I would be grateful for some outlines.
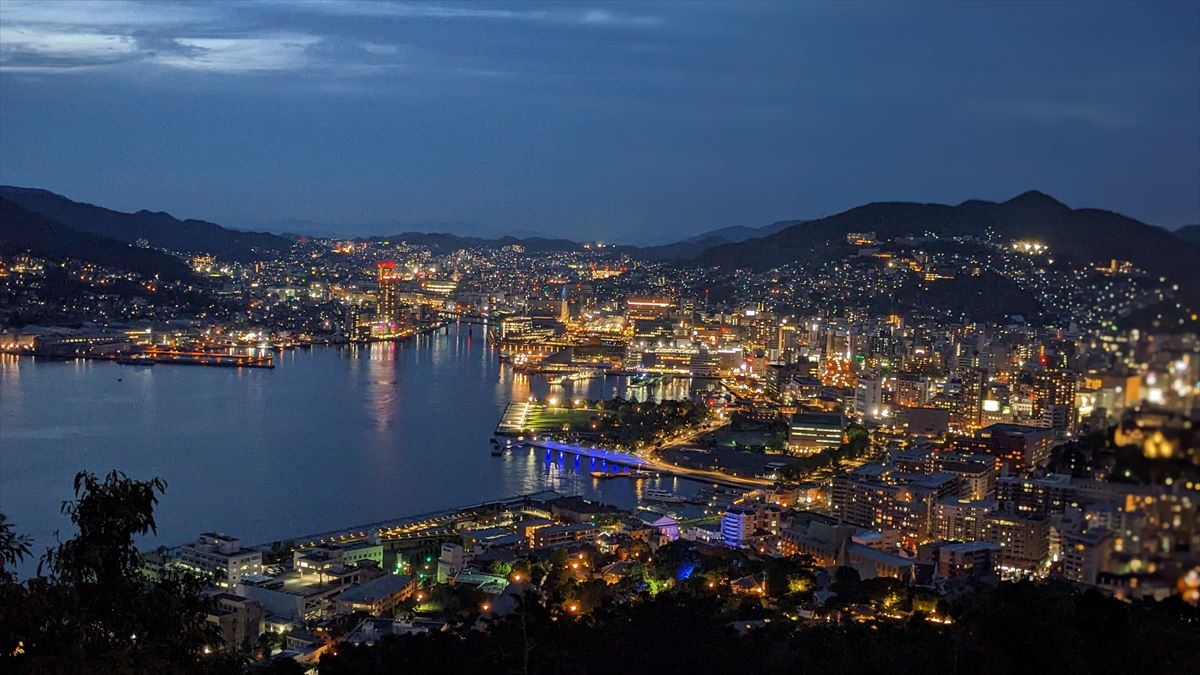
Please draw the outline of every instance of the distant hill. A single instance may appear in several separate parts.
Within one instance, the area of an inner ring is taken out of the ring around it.
[[[479,247],[498,248],[511,245],[520,245],[530,252],[547,252],[579,250],[582,244],[566,239],[556,239],[537,237],[523,238],[511,237],[487,238],[464,236],[445,233],[406,232],[387,236],[376,236],[358,239],[362,241],[382,242],[386,241],[395,242],[403,241],[415,245],[426,246],[437,251],[450,251],[458,249]]]
[[[708,231],[682,241],[687,242],[694,242],[717,238],[722,239],[729,243],[737,243],[751,239],[767,236],[791,226],[805,222],[801,220],[786,220],[759,227],[733,226]]]
[[[175,251],[194,253],[211,253],[219,257],[238,260],[249,260],[289,248],[291,244],[286,238],[272,234],[232,230],[213,223],[199,220],[179,220],[164,212],[139,211],[135,213],[126,213],[75,201],[47,190],[0,185],[0,197],[10,200],[24,208],[79,231],[91,233],[129,243],[144,239],[152,246]]]
[[[684,261],[694,259],[710,248],[725,245],[733,242],[719,236],[699,238],[658,246],[642,247],[633,252],[634,257],[644,260]]]
[[[744,242],[751,239],[764,237],[796,224],[804,222],[797,220],[781,221],[760,227],[732,226],[708,231],[680,241],[663,245],[640,247],[630,251],[631,255],[644,260],[659,260],[678,261],[694,259],[710,248],[727,244]]]
[[[811,259],[843,245],[846,232],[873,231],[882,239],[933,232],[943,235],[981,235],[990,228],[1004,238],[1036,240],[1046,244],[1055,255],[1069,256],[1084,261],[1106,261],[1112,258],[1132,261],[1136,265],[1181,283],[1193,298],[1200,296],[1200,246],[1188,243],[1165,229],[1140,222],[1117,213],[1096,209],[1072,209],[1044,193],[1029,191],[1003,203],[973,200],[955,206],[901,202],[870,203],[832,216],[796,224],[765,237],[708,248],[696,258],[701,263],[766,269],[794,261]]]
[[[1200,224],[1196,225],[1188,225],[1175,230],[1174,235],[1179,238],[1185,241],[1196,245],[1200,245]]]
[[[157,276],[170,280],[188,279],[191,275],[189,268],[179,259],[157,250],[138,248],[127,243],[70,228],[24,208],[11,200],[0,198],[0,252],[10,255],[28,251],[34,256],[52,259],[73,258],[104,266],[137,273],[149,277]]]

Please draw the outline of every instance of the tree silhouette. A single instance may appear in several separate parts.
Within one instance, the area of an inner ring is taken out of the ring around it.
[[[137,673],[160,672],[189,673],[225,672],[240,665],[231,657],[219,652],[220,640],[216,627],[205,620],[211,606],[201,593],[203,582],[193,575],[167,570],[153,578],[143,574],[134,537],[156,531],[153,509],[167,485],[159,479],[136,481],[115,470],[102,479],[86,471],[77,475],[74,484],[75,499],[64,504],[62,509],[79,532],[47,553],[39,564],[37,576],[21,584],[6,571],[1,579],[4,605],[0,615],[0,657],[11,662],[0,667],[7,672],[50,673]],[[5,525],[0,531],[0,555],[8,565],[28,553]]]

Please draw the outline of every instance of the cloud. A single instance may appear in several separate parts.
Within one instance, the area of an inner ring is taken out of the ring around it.
[[[569,5],[540,8],[504,7],[495,5],[419,4],[350,0],[342,2],[243,2],[237,1],[197,4],[181,2],[140,2],[129,0],[55,1],[3,0],[0,4],[0,72],[63,74],[115,69],[132,65],[231,75],[309,70],[327,75],[332,73],[359,76],[399,71],[409,67],[402,58],[411,55],[411,48],[382,41],[349,40],[338,35],[326,17],[337,16],[402,21],[502,21],[536,23],[550,26],[599,27],[637,29],[660,25],[657,17]],[[462,69],[472,75],[477,66],[459,63],[433,64],[426,61],[425,70]],[[485,66],[484,71],[499,71]]]
[[[263,36],[248,38],[178,38],[174,41],[185,50],[154,55],[152,62],[176,68],[214,72],[233,73],[292,70],[303,68],[308,64],[306,53],[309,46],[317,43],[321,39],[309,35],[297,34],[293,35]]]
[[[136,63],[175,69],[231,74],[302,69],[308,65],[307,49],[321,39],[317,36],[303,33],[261,33],[228,27],[230,16],[215,12],[222,4],[200,6],[163,2],[147,3],[123,1],[70,2],[29,2],[5,0],[0,6],[0,71],[43,74],[84,72]]]
[[[606,10],[586,10],[579,18],[580,23],[591,25],[604,26],[646,28],[661,25],[662,19],[652,16],[644,16],[616,13]]]
[[[12,54],[36,54],[51,60],[65,61],[78,60],[108,60],[127,57],[138,51],[136,41],[132,36],[87,32],[67,32],[24,27],[10,27],[0,23],[0,58]]]
[[[337,2],[317,2],[297,3],[284,0],[267,0],[257,5],[285,11],[291,14],[316,13],[331,15],[403,19],[512,21],[591,26],[606,26],[630,28],[648,28],[663,24],[661,17],[631,14],[604,9],[579,8],[573,5],[547,9],[511,9],[482,4],[457,5],[453,4],[418,4],[377,0],[345,0]]]
[[[4,0],[0,5],[0,23],[68,27],[159,27],[209,21],[219,18],[220,14],[215,11],[220,5],[191,5],[180,2],[141,2],[129,0]]]

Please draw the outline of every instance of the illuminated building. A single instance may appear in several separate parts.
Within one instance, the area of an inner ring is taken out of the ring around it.
[[[777,536],[779,532],[782,509],[777,505],[760,503],[731,506],[721,517],[721,533],[725,545],[734,548],[746,548],[766,537]]]
[[[208,596],[212,603],[206,617],[206,622],[217,628],[225,645],[236,646],[254,643],[264,631],[266,614],[262,605],[256,602],[235,594],[226,592],[218,592]]]
[[[626,317],[631,320],[647,320],[662,319],[668,317],[675,304],[669,298],[655,297],[629,297],[626,301]]]
[[[996,480],[994,464],[986,458],[974,457],[951,452],[937,452],[924,448],[893,452],[892,463],[898,469],[909,472],[930,474],[942,472],[955,476],[959,482],[959,495],[965,499],[980,500],[990,496],[994,489]]]
[[[881,531],[895,531],[911,546],[927,539],[932,529],[934,504],[940,500],[958,494],[958,483],[954,476],[943,473],[923,475],[896,471],[881,465],[865,465],[847,474],[836,476],[833,481],[832,504],[834,512],[842,522]]]
[[[451,279],[431,279],[427,278],[420,282],[420,287],[427,292],[443,296],[447,296],[454,292],[457,287],[457,282]]]
[[[340,614],[350,614],[356,612],[362,612],[372,616],[390,616],[398,604],[416,593],[418,577],[411,575],[402,575],[386,574],[378,578],[361,583],[354,587],[343,592],[335,598],[335,609]]]
[[[367,307],[359,303],[351,302],[346,304],[344,318],[344,324],[343,333],[350,342],[363,342],[369,339],[371,332],[371,317]]]
[[[952,420],[960,431],[964,433],[972,433],[981,428],[984,393],[987,379],[987,370],[971,368],[965,371],[962,377],[962,387],[961,396],[957,404]]]
[[[911,373],[899,374],[896,379],[894,399],[896,404],[903,407],[918,408],[923,406],[928,400],[928,379],[924,376]]]
[[[377,291],[376,314],[377,320],[391,324],[399,324],[401,319],[400,286],[402,275],[397,272],[395,261],[382,261],[377,264]]]
[[[373,536],[371,539],[342,544],[334,544],[293,551],[293,569],[301,576],[315,572],[325,571],[334,566],[339,565],[350,567],[368,561],[378,567],[382,567],[384,559],[383,547]]]
[[[937,576],[944,579],[952,579],[964,577],[980,577],[992,574],[1000,549],[999,545],[982,541],[965,541],[960,543],[943,544],[937,547],[936,564]]]
[[[997,497],[1004,509],[1008,511],[1023,513],[1062,513],[1066,507],[1076,502],[1070,476],[1063,474],[1053,474],[1048,476],[1032,478],[1017,476],[1000,477],[996,483]]]
[[[996,458],[997,469],[1007,469],[1011,471],[1028,470],[1043,466],[1049,461],[1051,446],[1054,440],[1052,431],[1044,428],[1010,424],[993,424],[976,432],[973,438],[960,440],[958,444],[966,451],[990,455]]]
[[[1110,532],[1101,528],[1095,528],[1083,533],[1068,533],[1063,535],[1062,550],[1062,576],[1070,581],[1090,585],[1096,584],[1099,573],[1107,572],[1113,549],[1113,538]]]
[[[593,539],[601,532],[598,527],[590,523],[569,523],[552,525],[540,528],[533,532],[533,547],[542,548],[556,546],[587,539]]]
[[[765,382],[767,391],[773,398],[781,398],[788,384],[796,377],[807,377],[812,374],[815,364],[806,361],[793,364],[770,364],[765,371]]]
[[[1049,544],[1050,530],[1049,521],[1043,515],[1021,516],[999,512],[985,515],[985,530],[984,539],[1000,547],[997,563],[1002,576],[1010,577],[1034,575],[1040,572],[1049,555]]]
[[[937,438],[943,436],[949,429],[950,410],[939,408],[911,407],[913,408],[899,408],[896,412],[896,423],[905,433],[914,438]]]
[[[890,416],[890,411],[883,398],[883,392],[882,379],[876,374],[865,374],[858,377],[855,387],[854,408],[854,413],[862,419],[874,421]]]
[[[996,510],[998,503],[994,500],[973,500],[954,497],[939,501],[935,506],[933,534],[936,538],[954,541],[971,541],[982,540],[985,535],[985,517]]]
[[[533,326],[532,318],[529,316],[505,316],[500,323],[500,336],[502,339],[509,338],[526,334],[532,330]]]
[[[794,453],[804,455],[813,454],[826,448],[840,446],[844,440],[845,420],[839,415],[807,413],[797,413],[790,419],[788,441],[789,449]]]
[[[241,582],[243,577],[262,574],[262,551],[242,547],[239,539],[221,533],[209,532],[201,534],[194,542],[182,546],[175,563],[192,570],[212,574],[214,585],[226,588],[232,588]]]
[[[1041,425],[1056,431],[1071,431],[1075,423],[1075,400],[1076,382],[1075,373],[1068,368],[1069,357],[1068,348],[1060,346],[1056,349],[1043,349],[1040,358],[1042,369],[1034,374],[1034,415],[1040,421]]]

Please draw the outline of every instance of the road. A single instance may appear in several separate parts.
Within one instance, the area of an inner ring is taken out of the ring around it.
[[[657,470],[687,477],[731,484],[741,487],[749,487],[754,488],[774,485],[774,480],[752,477],[745,477],[720,471],[694,468],[682,466],[668,462],[660,458],[659,454],[662,450],[689,445],[698,437],[721,428],[729,422],[722,416],[718,416],[715,420],[699,427],[692,428],[669,439],[662,447],[640,455],[652,467]]]

